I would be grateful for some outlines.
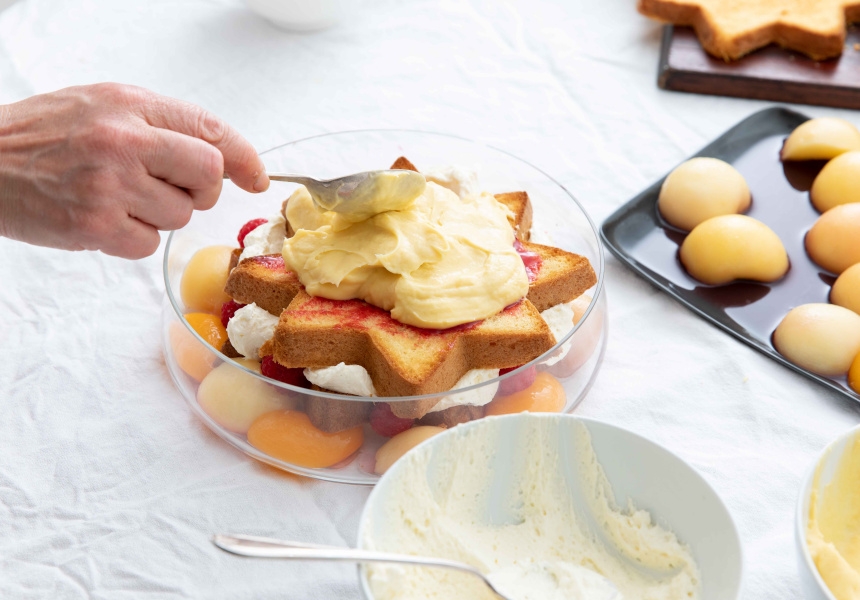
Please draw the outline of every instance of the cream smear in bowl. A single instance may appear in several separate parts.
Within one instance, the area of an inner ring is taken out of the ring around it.
[[[795,528],[801,580],[805,597],[816,600],[855,600],[860,597],[860,479],[860,427],[855,427],[839,437],[826,447],[809,470],[802,485],[796,512]]]
[[[408,453],[385,474],[369,498],[360,522],[359,545],[363,548],[443,557],[467,562],[487,573],[499,573],[514,598],[613,598],[729,600],[739,597],[742,572],[742,556],[738,533],[730,515],[714,491],[696,471],[671,452],[635,434],[612,425],[568,415],[524,414],[486,418],[440,434]],[[359,571],[364,595],[372,600],[435,598],[496,598],[479,579],[464,574],[437,569],[372,565]],[[618,593],[612,594],[593,577],[596,573],[609,581]]]

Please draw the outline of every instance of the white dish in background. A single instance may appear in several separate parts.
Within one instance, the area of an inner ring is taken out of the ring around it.
[[[802,483],[796,511],[795,532],[801,580],[804,592],[803,597],[812,600],[837,600],[822,578],[810,554],[807,543],[807,529],[810,511],[810,501],[817,468],[821,465],[820,477],[817,488],[820,492],[831,481],[837,470],[838,464],[846,448],[860,433],[860,427],[855,427],[842,435],[827,446],[822,452],[810,468]]]
[[[428,457],[428,480],[431,491],[441,491],[441,486],[448,481],[431,473],[434,459],[456,443],[458,452],[464,452],[464,445],[477,439],[480,444],[496,435],[515,440],[518,429],[528,424],[525,420],[542,419],[558,440],[561,471],[564,475],[568,489],[576,489],[577,442],[584,426],[591,438],[592,447],[614,493],[616,504],[624,509],[631,500],[633,505],[650,513],[652,522],[675,534],[680,542],[688,547],[697,564],[701,578],[700,600],[736,600],[740,593],[743,567],[742,552],[737,529],[727,509],[710,485],[690,466],[671,452],[636,434],[609,424],[569,415],[527,413],[487,418],[462,425],[431,438],[407,454],[407,458],[423,454]],[[371,538],[379,540],[388,528],[398,527],[396,501],[388,502],[399,494],[399,485],[411,461],[402,459],[385,474],[371,494],[361,516],[358,537],[358,546],[367,549]],[[487,471],[493,474],[485,513],[488,521],[508,511],[502,500],[512,489],[518,469],[515,457],[516,444],[496,450]],[[366,598],[374,600],[365,568],[359,568],[361,587]],[[577,518],[593,524],[590,514],[581,514],[582,504],[574,497]],[[398,547],[376,546],[377,550],[404,551]],[[488,435],[474,435],[476,428],[483,428]],[[446,487],[446,498],[453,492]],[[528,466],[520,465],[519,472]]]
[[[283,29],[295,31],[312,31],[326,28],[332,26],[350,16],[360,3],[360,0],[246,0],[250,9],[268,20],[278,27]]]

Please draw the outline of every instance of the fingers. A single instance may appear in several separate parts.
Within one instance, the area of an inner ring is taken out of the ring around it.
[[[263,191],[268,188],[269,182],[264,166],[253,146],[225,122],[207,111],[195,105],[171,98],[154,95],[151,100],[142,104],[143,118],[152,126],[173,131],[205,141],[218,149],[222,153],[224,171],[238,186],[247,191]]]
[[[175,230],[185,226],[191,218],[194,209],[198,207],[190,192],[187,192],[159,179],[149,178],[142,178],[141,182],[135,186],[134,196],[126,199],[127,214],[136,219],[157,229],[166,231]],[[218,198],[216,193],[212,202]]]
[[[160,235],[155,227],[128,216],[118,224],[114,235],[106,239],[99,245],[99,249],[106,254],[128,259],[140,259],[154,254],[160,245]]]
[[[214,206],[221,192],[223,181],[223,158],[221,153],[213,146],[199,139],[164,129],[153,129],[153,140],[142,153],[141,159],[149,174],[172,185],[187,191],[183,196],[190,197],[196,210],[207,210]],[[145,221],[158,226],[158,223],[144,217]]]

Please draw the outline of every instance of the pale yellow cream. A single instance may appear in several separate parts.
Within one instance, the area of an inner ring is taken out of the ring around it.
[[[316,206],[305,188],[300,187],[288,200],[286,216],[295,234],[284,242],[283,256],[288,267],[296,272],[310,295],[339,300],[358,298],[389,311],[394,319],[414,326],[441,329],[490,317],[528,293],[528,279],[521,259],[513,247],[514,235],[507,219],[507,209],[488,193],[463,198],[436,183],[428,182],[423,192],[405,209],[382,212],[360,221]]]
[[[413,171],[403,170],[391,170],[377,173],[356,185],[346,184],[339,187],[335,197],[326,196],[313,198],[323,210],[332,210],[342,214],[347,220],[360,221],[380,213],[392,210],[401,210],[407,208],[424,190],[426,183],[422,175]]]
[[[810,510],[807,534],[807,542],[810,554],[822,578],[838,600],[860,600],[860,436],[856,436],[848,445],[839,461],[836,471],[831,481],[818,493],[821,466],[816,473],[810,504]]]

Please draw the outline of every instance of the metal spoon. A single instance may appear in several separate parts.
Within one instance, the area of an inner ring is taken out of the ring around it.
[[[514,600],[499,591],[483,573],[470,565],[456,561],[430,557],[426,557],[311,544],[244,535],[229,535],[221,534],[212,536],[212,542],[221,549],[241,556],[265,558],[281,558],[297,560],[327,560],[345,562],[370,563],[393,563],[452,569],[470,573],[480,578],[501,600]]]
[[[398,210],[407,206],[424,191],[426,183],[424,176],[414,171],[406,170],[379,170],[362,172],[327,180],[320,180],[300,175],[276,173],[268,173],[269,180],[299,183],[306,187],[315,203],[324,209],[355,216],[362,219],[389,210]]]

